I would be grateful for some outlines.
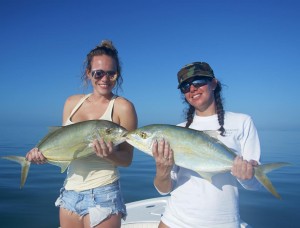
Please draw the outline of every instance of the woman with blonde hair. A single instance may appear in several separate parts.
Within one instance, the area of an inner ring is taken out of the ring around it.
[[[119,183],[120,175],[117,168],[119,166],[127,167],[131,164],[133,156],[133,147],[125,142],[116,147],[109,143],[105,143],[102,138],[93,142],[95,154],[91,156],[78,159],[72,161],[69,167],[65,181],[55,205],[60,207],[60,224],[62,228],[104,227],[111,228],[121,226],[121,218],[126,217],[126,210]],[[93,89],[92,93],[86,95],[82,94],[70,96],[65,102],[63,114],[63,125],[67,125],[83,121],[90,120],[100,119],[112,121],[120,125],[130,131],[137,127],[137,115],[133,104],[125,98],[115,95],[112,90],[119,88],[122,82],[121,68],[118,53],[111,41],[105,40],[88,53],[85,63],[85,71],[83,75],[83,80],[92,85]],[[26,156],[29,161],[41,164],[46,162],[45,158],[37,148],[33,148]]]

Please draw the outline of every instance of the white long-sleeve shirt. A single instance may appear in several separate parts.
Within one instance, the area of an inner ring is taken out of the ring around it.
[[[238,193],[237,180],[230,172],[218,174],[213,177],[211,183],[204,179],[197,173],[191,170],[174,165],[171,174],[173,185],[173,189],[169,198],[166,209],[162,217],[162,221],[168,226],[174,228],[178,227],[182,228],[187,227],[192,228],[197,227],[239,227],[240,219],[239,212]],[[237,155],[241,155],[245,160],[254,160],[259,162],[260,156],[260,144],[256,128],[250,116],[238,113],[225,112],[224,127],[226,131],[225,136],[218,136],[218,139],[234,151]],[[219,130],[218,115],[203,117],[195,116],[190,128],[203,131],[208,130]],[[261,187],[258,181],[254,178],[247,181],[239,181],[245,189],[257,189]],[[185,126],[185,122],[178,125]]]

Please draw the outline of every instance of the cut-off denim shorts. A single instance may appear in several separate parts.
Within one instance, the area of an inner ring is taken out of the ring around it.
[[[65,188],[61,188],[60,195],[56,201],[55,206],[63,208],[71,212],[74,212],[82,217],[88,213],[90,217],[90,226],[93,227],[97,225],[107,218],[111,215],[121,213],[123,218],[125,218],[127,214],[122,194],[121,193],[119,181],[113,183],[105,186],[83,191],[78,192],[71,190],[66,190]]]

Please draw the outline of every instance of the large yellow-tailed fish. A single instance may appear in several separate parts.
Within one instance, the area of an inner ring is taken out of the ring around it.
[[[211,178],[216,174],[230,171],[233,164],[233,161],[237,155],[230,149],[216,138],[210,136],[212,132],[208,134],[204,132],[182,127],[172,125],[160,124],[154,124],[139,128],[126,134],[126,141],[133,146],[145,153],[152,156],[152,145],[154,140],[158,140],[163,138],[170,143],[170,146],[174,153],[175,164],[182,167],[193,170],[201,175],[202,177],[211,182]],[[273,163],[260,165],[254,168],[255,172],[255,176],[260,183],[270,192],[276,197],[280,199],[280,195],[276,191],[271,182],[266,175],[266,173],[278,168],[289,165],[289,163],[281,162]]]
[[[106,142],[111,141],[115,146],[125,141],[124,135],[128,132],[126,129],[110,121],[102,120],[89,120],[66,126],[56,128],[45,136],[36,146],[47,159],[47,162],[60,167],[62,173],[66,170],[72,160],[88,156],[94,153],[91,143],[95,139],[102,138]],[[21,181],[20,188],[22,188],[25,184],[30,166],[31,163],[21,156],[2,156],[1,158],[17,162],[22,166],[21,175]]]

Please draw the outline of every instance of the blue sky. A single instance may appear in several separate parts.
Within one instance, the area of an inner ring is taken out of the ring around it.
[[[47,0],[0,0],[0,26],[1,32],[0,41],[0,77],[1,111],[0,126],[21,125],[33,125],[43,128],[47,126],[61,124],[62,110],[66,98],[73,94],[90,92],[82,87],[80,78],[85,55],[103,39],[111,39],[118,49],[123,69],[123,91],[118,94],[134,102],[139,118],[139,125],[158,123],[176,124],[183,121],[183,111],[184,107],[177,85],[176,74],[183,65],[196,61],[207,61],[214,70],[216,77],[225,85],[223,93],[225,100],[225,110],[246,113],[252,116],[259,129],[299,129],[300,123],[299,81],[300,77],[300,32],[299,2],[288,0],[157,0],[150,1],[124,0],[95,1],[87,0],[78,1]]]

